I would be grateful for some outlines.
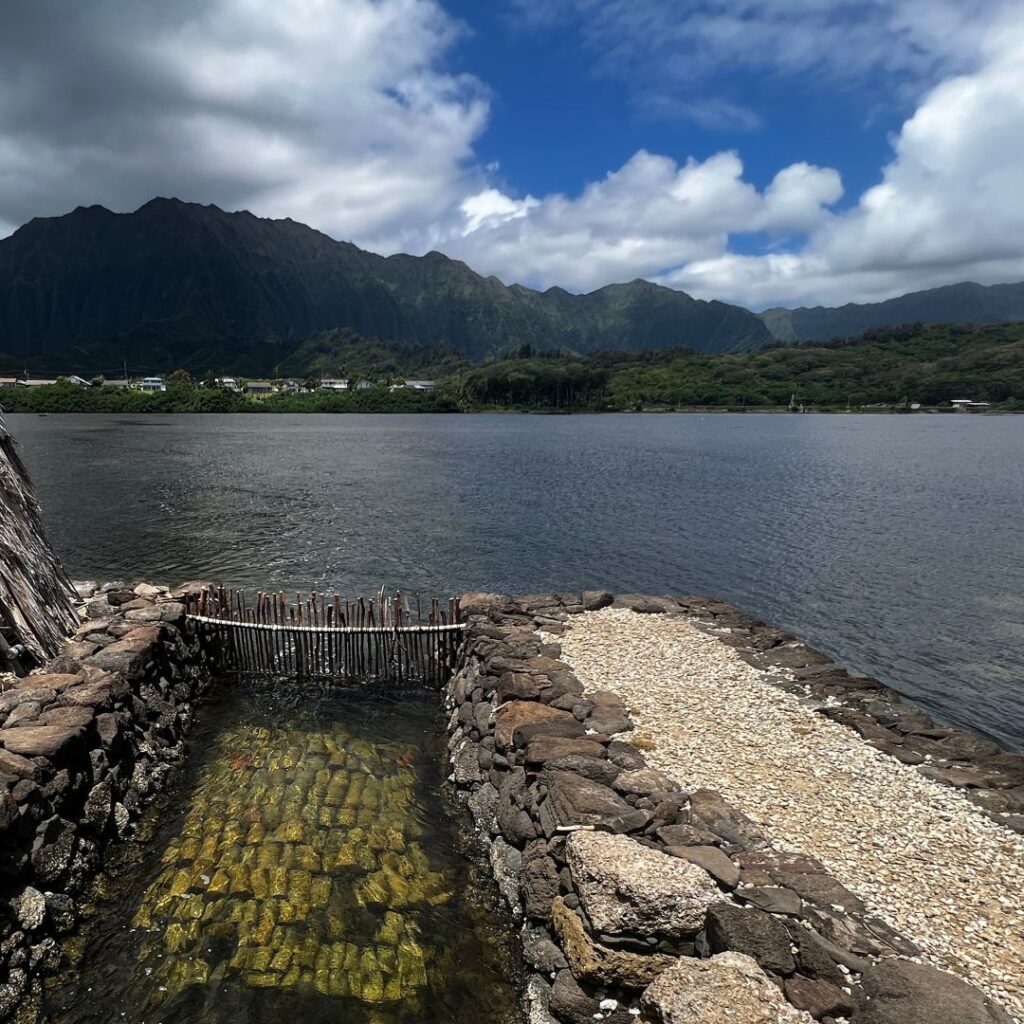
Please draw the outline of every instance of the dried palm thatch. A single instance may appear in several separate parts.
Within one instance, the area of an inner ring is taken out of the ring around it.
[[[40,511],[25,467],[17,451],[14,439],[0,417],[0,638],[0,670],[5,669],[3,649],[20,645],[25,650],[20,659],[23,666],[32,663],[40,664],[56,654],[78,621],[73,605],[74,591],[58,559],[43,536]]]

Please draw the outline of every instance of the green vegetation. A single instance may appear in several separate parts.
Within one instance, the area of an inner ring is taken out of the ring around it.
[[[533,355],[475,367],[446,382],[444,389],[461,408],[516,408],[532,410],[628,410],[709,407],[745,409],[787,406],[791,398],[811,408],[858,408],[916,403],[934,407],[963,396],[1007,409],[1024,409],[1024,323],[986,326],[909,326],[871,329],[859,338],[816,345],[806,344],[770,347],[747,353],[705,355],[679,349],[633,353],[597,353],[589,357]]]
[[[404,390],[391,391],[383,386],[342,393],[281,394],[259,399],[215,388],[201,388],[179,383],[170,383],[166,392],[145,393],[133,390],[91,387],[83,389],[65,382],[49,386],[6,388],[0,391],[0,404],[6,412],[64,413],[69,412],[136,413],[334,413],[448,412],[456,410],[450,400],[440,395]]]
[[[452,355],[453,373],[439,380],[436,393],[389,389],[386,385],[339,393],[283,394],[262,398],[194,385],[186,373],[170,374],[167,392],[146,394],[132,390],[97,387],[78,388],[66,383],[36,388],[11,388],[0,391],[0,405],[10,412],[432,412],[510,409],[529,411],[626,411],[701,408],[757,409],[787,407],[791,399],[811,409],[860,408],[902,408],[916,402],[926,407],[944,406],[956,397],[988,402],[998,409],[1024,411],[1024,323],[983,326],[909,326],[871,329],[857,339],[818,344],[781,345],[746,353],[707,355],[685,349],[633,352],[601,352],[588,356],[535,352],[527,344],[513,358],[470,367]],[[391,377],[410,370],[401,350],[383,345],[369,357],[380,359]],[[344,358],[351,367],[358,357],[349,338],[322,339],[326,358]],[[424,349],[412,348],[406,352],[421,371],[429,365]],[[370,377],[348,370],[351,377]]]

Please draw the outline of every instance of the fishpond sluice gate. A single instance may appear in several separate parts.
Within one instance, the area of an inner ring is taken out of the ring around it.
[[[855,728],[880,751],[936,743],[933,765],[971,772],[1003,829],[1013,825],[1011,781],[1024,759],[992,752],[979,738],[930,723],[876,681],[853,677],[798,641],[718,601],[596,593],[518,596],[474,594],[421,607],[405,596],[350,602],[313,596],[300,602],[192,585],[174,589],[79,585],[78,629],[55,658],[32,675],[8,680],[0,697],[0,842],[3,851],[0,1019],[108,1022],[343,1020],[381,1024],[478,1020],[629,1024],[638,1018],[658,1024],[762,1024],[849,1020],[861,1024],[1007,1024],[997,999],[929,965],[911,937],[872,913],[813,856],[777,850],[762,826],[715,791],[694,788],[649,765],[625,702],[613,691],[588,689],[563,655],[560,637],[588,610],[687,618],[784,681],[830,697],[836,720]]]

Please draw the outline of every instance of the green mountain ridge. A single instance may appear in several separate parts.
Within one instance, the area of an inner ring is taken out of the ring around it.
[[[183,366],[196,373],[211,369],[264,374],[283,364],[300,373],[292,357],[300,346],[322,333],[345,329],[367,339],[405,346],[446,346],[475,361],[524,346],[582,352],[688,346],[697,351],[744,351],[770,344],[773,338],[760,319],[741,307],[693,299],[684,293],[643,281],[612,285],[580,296],[555,288],[540,292],[479,275],[465,264],[438,253],[382,257],[290,220],[269,220],[171,199],[155,199],[131,214],[117,214],[98,206],[82,207],[62,217],[36,218],[0,242],[0,352],[10,360],[28,359],[55,369],[84,371],[125,361],[158,369]]]
[[[779,307],[766,310],[759,315],[776,339],[782,342],[806,342],[855,337],[867,329],[913,323],[934,324],[988,324],[1024,321],[1024,283],[1001,284],[985,286],[970,281],[906,294],[883,302],[864,304],[851,303],[838,307],[802,307],[791,309]]]

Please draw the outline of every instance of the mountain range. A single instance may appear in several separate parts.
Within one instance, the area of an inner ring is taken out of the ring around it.
[[[127,363],[156,370],[182,366],[198,373],[209,369],[266,374],[283,365],[298,374],[318,338],[339,330],[399,347],[443,346],[474,361],[526,347],[584,352],[685,346],[700,352],[750,351],[773,343],[853,335],[877,323],[1024,320],[1024,285],[956,285],[866,306],[768,311],[759,316],[737,305],[695,299],[681,291],[638,280],[576,295],[556,287],[542,292],[477,274],[465,264],[440,254],[379,256],[288,219],[270,220],[172,199],[155,199],[131,214],[117,214],[99,206],[81,207],[62,217],[35,218],[0,242],[0,353],[9,364],[82,372]]]

